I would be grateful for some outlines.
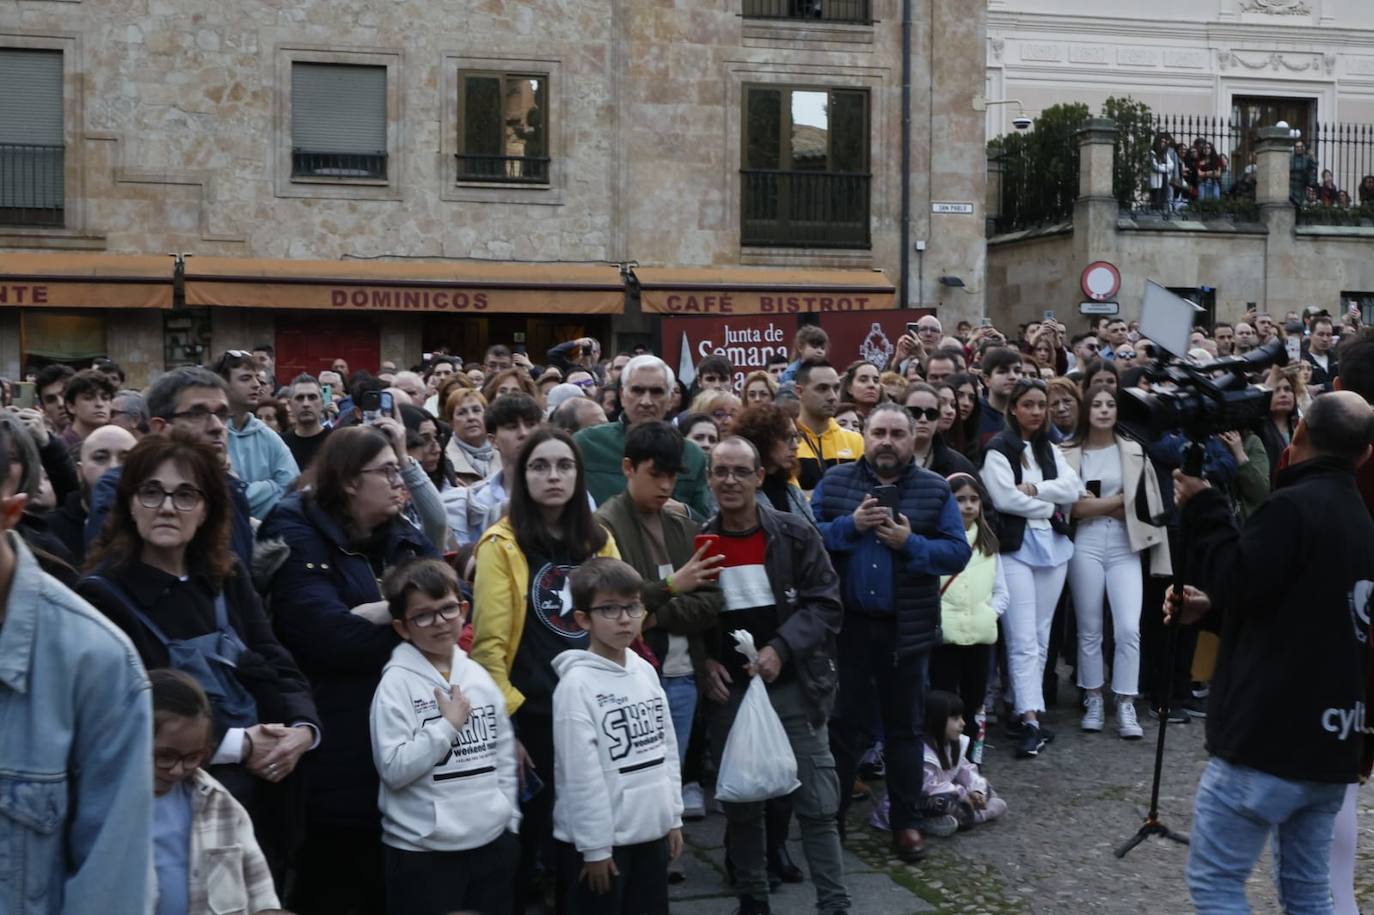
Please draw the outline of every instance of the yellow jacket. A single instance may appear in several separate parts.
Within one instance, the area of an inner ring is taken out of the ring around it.
[[[477,562],[473,606],[473,642],[470,657],[489,673],[505,697],[507,714],[513,715],[524,702],[524,696],[512,685],[509,676],[525,625],[530,573],[527,560],[518,544],[508,515],[489,528],[479,540],[476,550]],[[621,558],[614,537],[608,530],[607,543],[598,556]]]
[[[799,439],[797,455],[798,465],[797,475],[794,479],[803,490],[810,492],[827,469],[837,464],[855,461],[862,457],[864,452],[863,435],[841,428],[832,416],[824,430],[818,435],[797,422],[797,430]]]

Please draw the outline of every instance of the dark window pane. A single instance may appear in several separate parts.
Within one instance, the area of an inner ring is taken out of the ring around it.
[[[792,127],[790,142],[791,167],[796,170],[815,171],[826,171],[828,164],[830,117],[827,92],[821,91],[792,90],[790,107]]]
[[[833,109],[831,121],[832,127],[830,143],[831,159],[831,171],[855,173],[867,173],[869,169],[867,150],[866,93],[856,92],[834,92],[831,96]]]
[[[502,154],[501,107],[501,80],[494,76],[468,76],[464,79],[463,110],[464,151],[468,154],[492,155],[497,156]]]
[[[779,90],[761,89],[749,89],[747,97],[746,140],[745,168],[776,169],[781,168],[780,155],[780,144],[782,113],[782,94]]]

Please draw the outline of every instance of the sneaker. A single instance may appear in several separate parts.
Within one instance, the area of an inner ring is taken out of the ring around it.
[[[1204,696],[1200,698],[1196,696],[1184,701],[1181,705],[1181,709],[1188,717],[1193,718],[1206,719],[1207,715],[1207,700]]]
[[[1021,724],[1020,737],[1016,753],[1017,758],[1031,758],[1036,756],[1049,740],[1042,733],[1041,728],[1034,723],[1028,721]]]
[[[1190,720],[1189,715],[1179,707],[1175,706],[1170,709],[1167,719],[1167,724],[1187,724]],[[1161,719],[1161,709],[1154,707],[1151,710],[1151,716],[1157,719]]]
[[[918,827],[922,833],[944,838],[951,836],[958,832],[959,826],[957,819],[952,815],[947,814],[923,819],[918,822]]]
[[[699,783],[693,782],[682,785],[683,820],[703,820],[706,815],[704,793]]]
[[[1133,700],[1129,699],[1120,699],[1117,706],[1118,732],[1121,738],[1127,740],[1137,740],[1143,738],[1143,730],[1138,722]]]
[[[1089,692],[1084,699],[1085,712],[1081,721],[1081,730],[1088,732],[1099,732],[1103,730],[1105,721],[1104,701],[1102,694]]]

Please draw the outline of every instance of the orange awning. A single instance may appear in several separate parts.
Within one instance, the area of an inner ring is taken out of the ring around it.
[[[342,312],[382,311],[469,314],[516,313],[621,314],[624,307],[624,282],[617,266],[480,262],[308,261],[186,256],[185,261],[185,297],[187,305],[273,309],[315,309]]]
[[[125,308],[171,309],[173,303],[175,258],[163,255],[126,255],[74,252],[70,253],[0,253],[0,307]]]
[[[710,268],[665,268],[635,267],[634,273],[640,284],[643,311],[663,314],[744,315],[879,311],[896,309],[895,288],[880,270],[790,270],[738,267]]]

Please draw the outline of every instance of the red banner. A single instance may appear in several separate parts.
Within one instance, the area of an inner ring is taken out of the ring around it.
[[[778,353],[789,357],[798,322],[796,315],[711,317],[664,317],[661,321],[661,356],[679,376],[694,377],[696,365],[707,356],[719,354],[728,358],[735,369],[734,383],[739,387],[749,372],[765,369],[769,358]],[[692,370],[684,373],[689,363]]]
[[[897,340],[906,332],[907,326],[927,314],[934,314],[934,309],[906,309],[897,311],[859,314],[823,314],[819,324],[828,334],[830,343],[829,360],[842,375],[848,365],[857,360],[865,360],[884,368],[894,353]]]

